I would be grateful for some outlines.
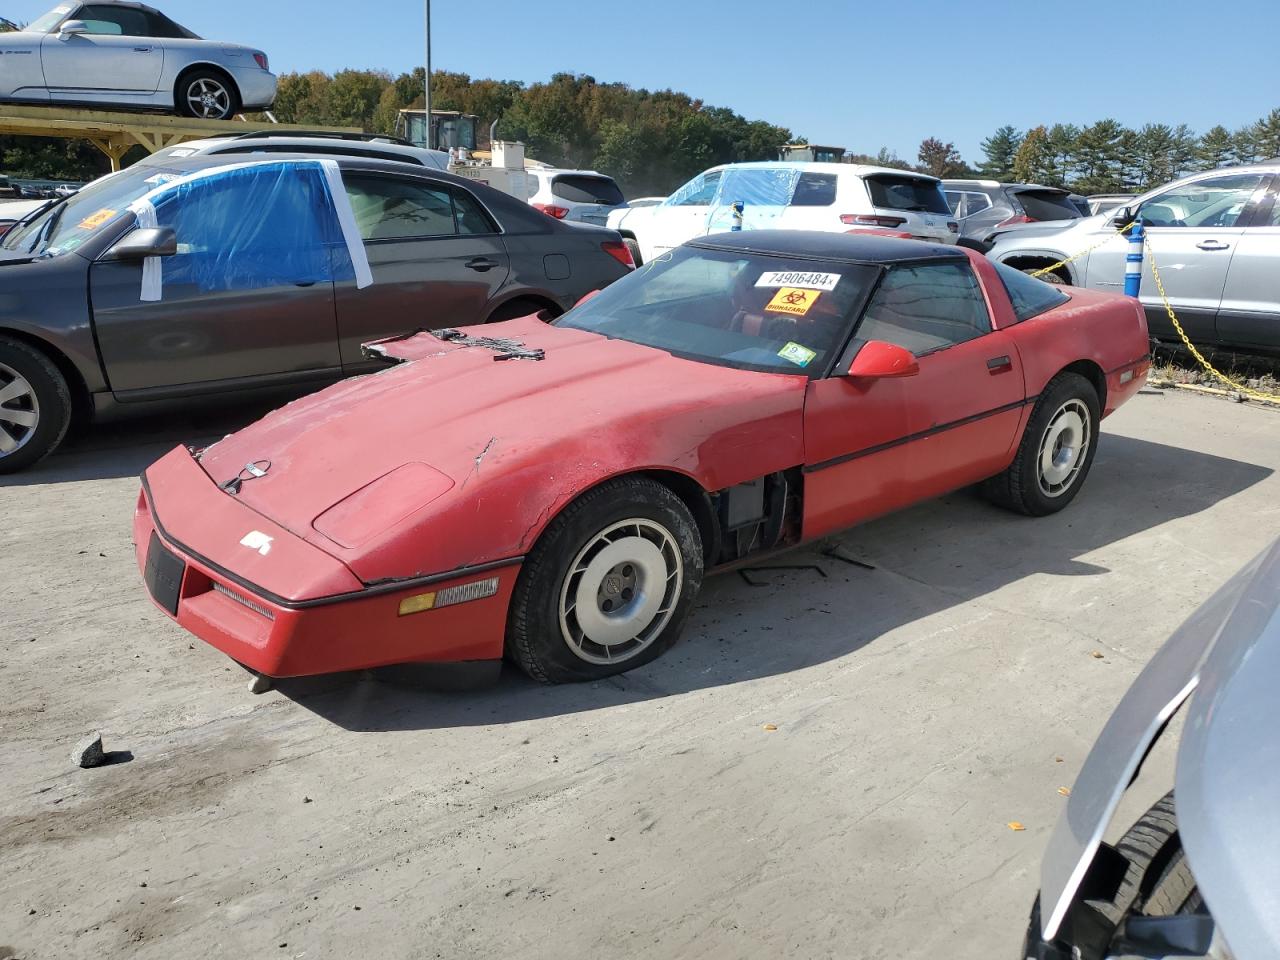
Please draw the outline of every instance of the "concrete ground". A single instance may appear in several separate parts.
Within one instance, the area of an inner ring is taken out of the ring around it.
[[[1008,515],[963,492],[847,533],[842,544],[871,571],[805,550],[783,561],[822,568],[758,572],[756,588],[734,573],[708,582],[685,638],[665,659],[609,683],[545,689],[507,670],[495,688],[449,693],[404,689],[355,676],[286,684],[260,697],[246,692],[247,674],[164,618],[146,599],[133,559],[129,523],[140,469],[175,441],[234,424],[131,424],[78,443],[32,472],[5,480],[0,498],[0,727],[0,957],[619,958],[1016,958],[1046,839],[1087,750],[1124,689],[1178,623],[1280,530],[1280,413],[1183,394],[1145,392],[1109,421],[1084,492],[1066,512],[1041,521]],[[133,761],[91,771],[70,765],[71,745],[95,728]],[[1129,820],[1167,788],[1171,751],[1158,750],[1125,805]]]

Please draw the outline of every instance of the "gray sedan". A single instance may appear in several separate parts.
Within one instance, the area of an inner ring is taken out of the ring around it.
[[[205,396],[240,396],[251,390],[303,391],[380,366],[362,355],[363,342],[428,329],[482,323],[538,313],[551,317],[633,269],[619,234],[603,228],[560,223],[524,203],[481,184],[408,164],[363,158],[175,156],[157,155],[97,181],[69,199],[53,201],[0,240],[0,474],[24,468],[56,448],[74,415],[95,418],[185,404]]]
[[[265,110],[273,104],[277,83],[264,52],[248,46],[205,40],[153,8],[136,2],[64,2],[35,20],[21,32],[0,33],[0,102],[91,105],[164,110],[195,118],[225,120],[244,110]]]
[[[1128,243],[1115,232],[1140,216],[1168,298],[1190,339],[1198,344],[1280,355],[1280,210],[1280,163],[1273,161],[1194,174],[1142,195],[1118,209],[1065,224],[1025,225],[997,235],[988,257],[1016,268],[1032,271],[1089,251],[1043,277],[1048,281],[1122,292]],[[1141,295],[1152,337],[1167,343],[1180,342],[1161,300],[1148,259],[1143,268]]]

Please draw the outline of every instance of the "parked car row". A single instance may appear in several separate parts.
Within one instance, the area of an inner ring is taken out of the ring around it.
[[[1077,219],[1089,215],[1087,199],[1063,189],[1030,184],[1002,183],[991,180],[943,180],[943,188],[950,207],[960,226],[960,237],[988,244],[998,230],[1018,224]]]
[[[199,149],[171,148],[92,184],[73,197],[48,202],[0,239],[0,448],[0,473],[27,467],[59,445],[74,410],[92,418],[119,415],[209,395],[282,388],[297,390],[370,369],[362,342],[421,330],[489,322],[539,312],[554,316],[633,269],[619,235],[592,225],[562,223],[495,189],[424,167],[365,156],[223,153],[219,142]],[[331,164],[339,195],[312,174],[323,163]],[[155,212],[146,221],[139,202],[148,199]],[[262,177],[234,175],[237,170],[265,171]]]

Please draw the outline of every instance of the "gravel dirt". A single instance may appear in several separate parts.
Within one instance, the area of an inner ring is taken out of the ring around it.
[[[394,686],[359,675],[282,683],[254,697],[244,671],[170,622],[146,600],[129,538],[139,470],[175,442],[237,426],[223,421],[141,422],[82,438],[34,471],[0,481],[0,730],[0,958],[349,957],[410,958],[1015,958],[1046,840],[1084,756],[1118,698],[1176,625],[1280,530],[1280,413],[1193,396],[1146,391],[1105,424],[1100,451],[1082,495],[1064,513],[1039,521],[1002,513],[965,491],[865,526],[840,537],[843,552],[872,570],[806,549],[781,562],[822,568],[762,571],[710,580],[683,642],[656,663],[610,682],[547,689],[507,669],[493,687],[447,692]],[[1112,833],[1164,793],[1172,769],[1167,743],[1153,755]],[[94,731],[133,759],[92,770],[71,765],[71,748]]]

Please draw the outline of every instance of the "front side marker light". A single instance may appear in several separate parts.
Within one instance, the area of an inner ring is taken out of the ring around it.
[[[416,595],[402,600],[399,606],[399,616],[404,616],[439,608],[494,596],[498,591],[499,577],[485,579],[451,587],[438,591]]]

